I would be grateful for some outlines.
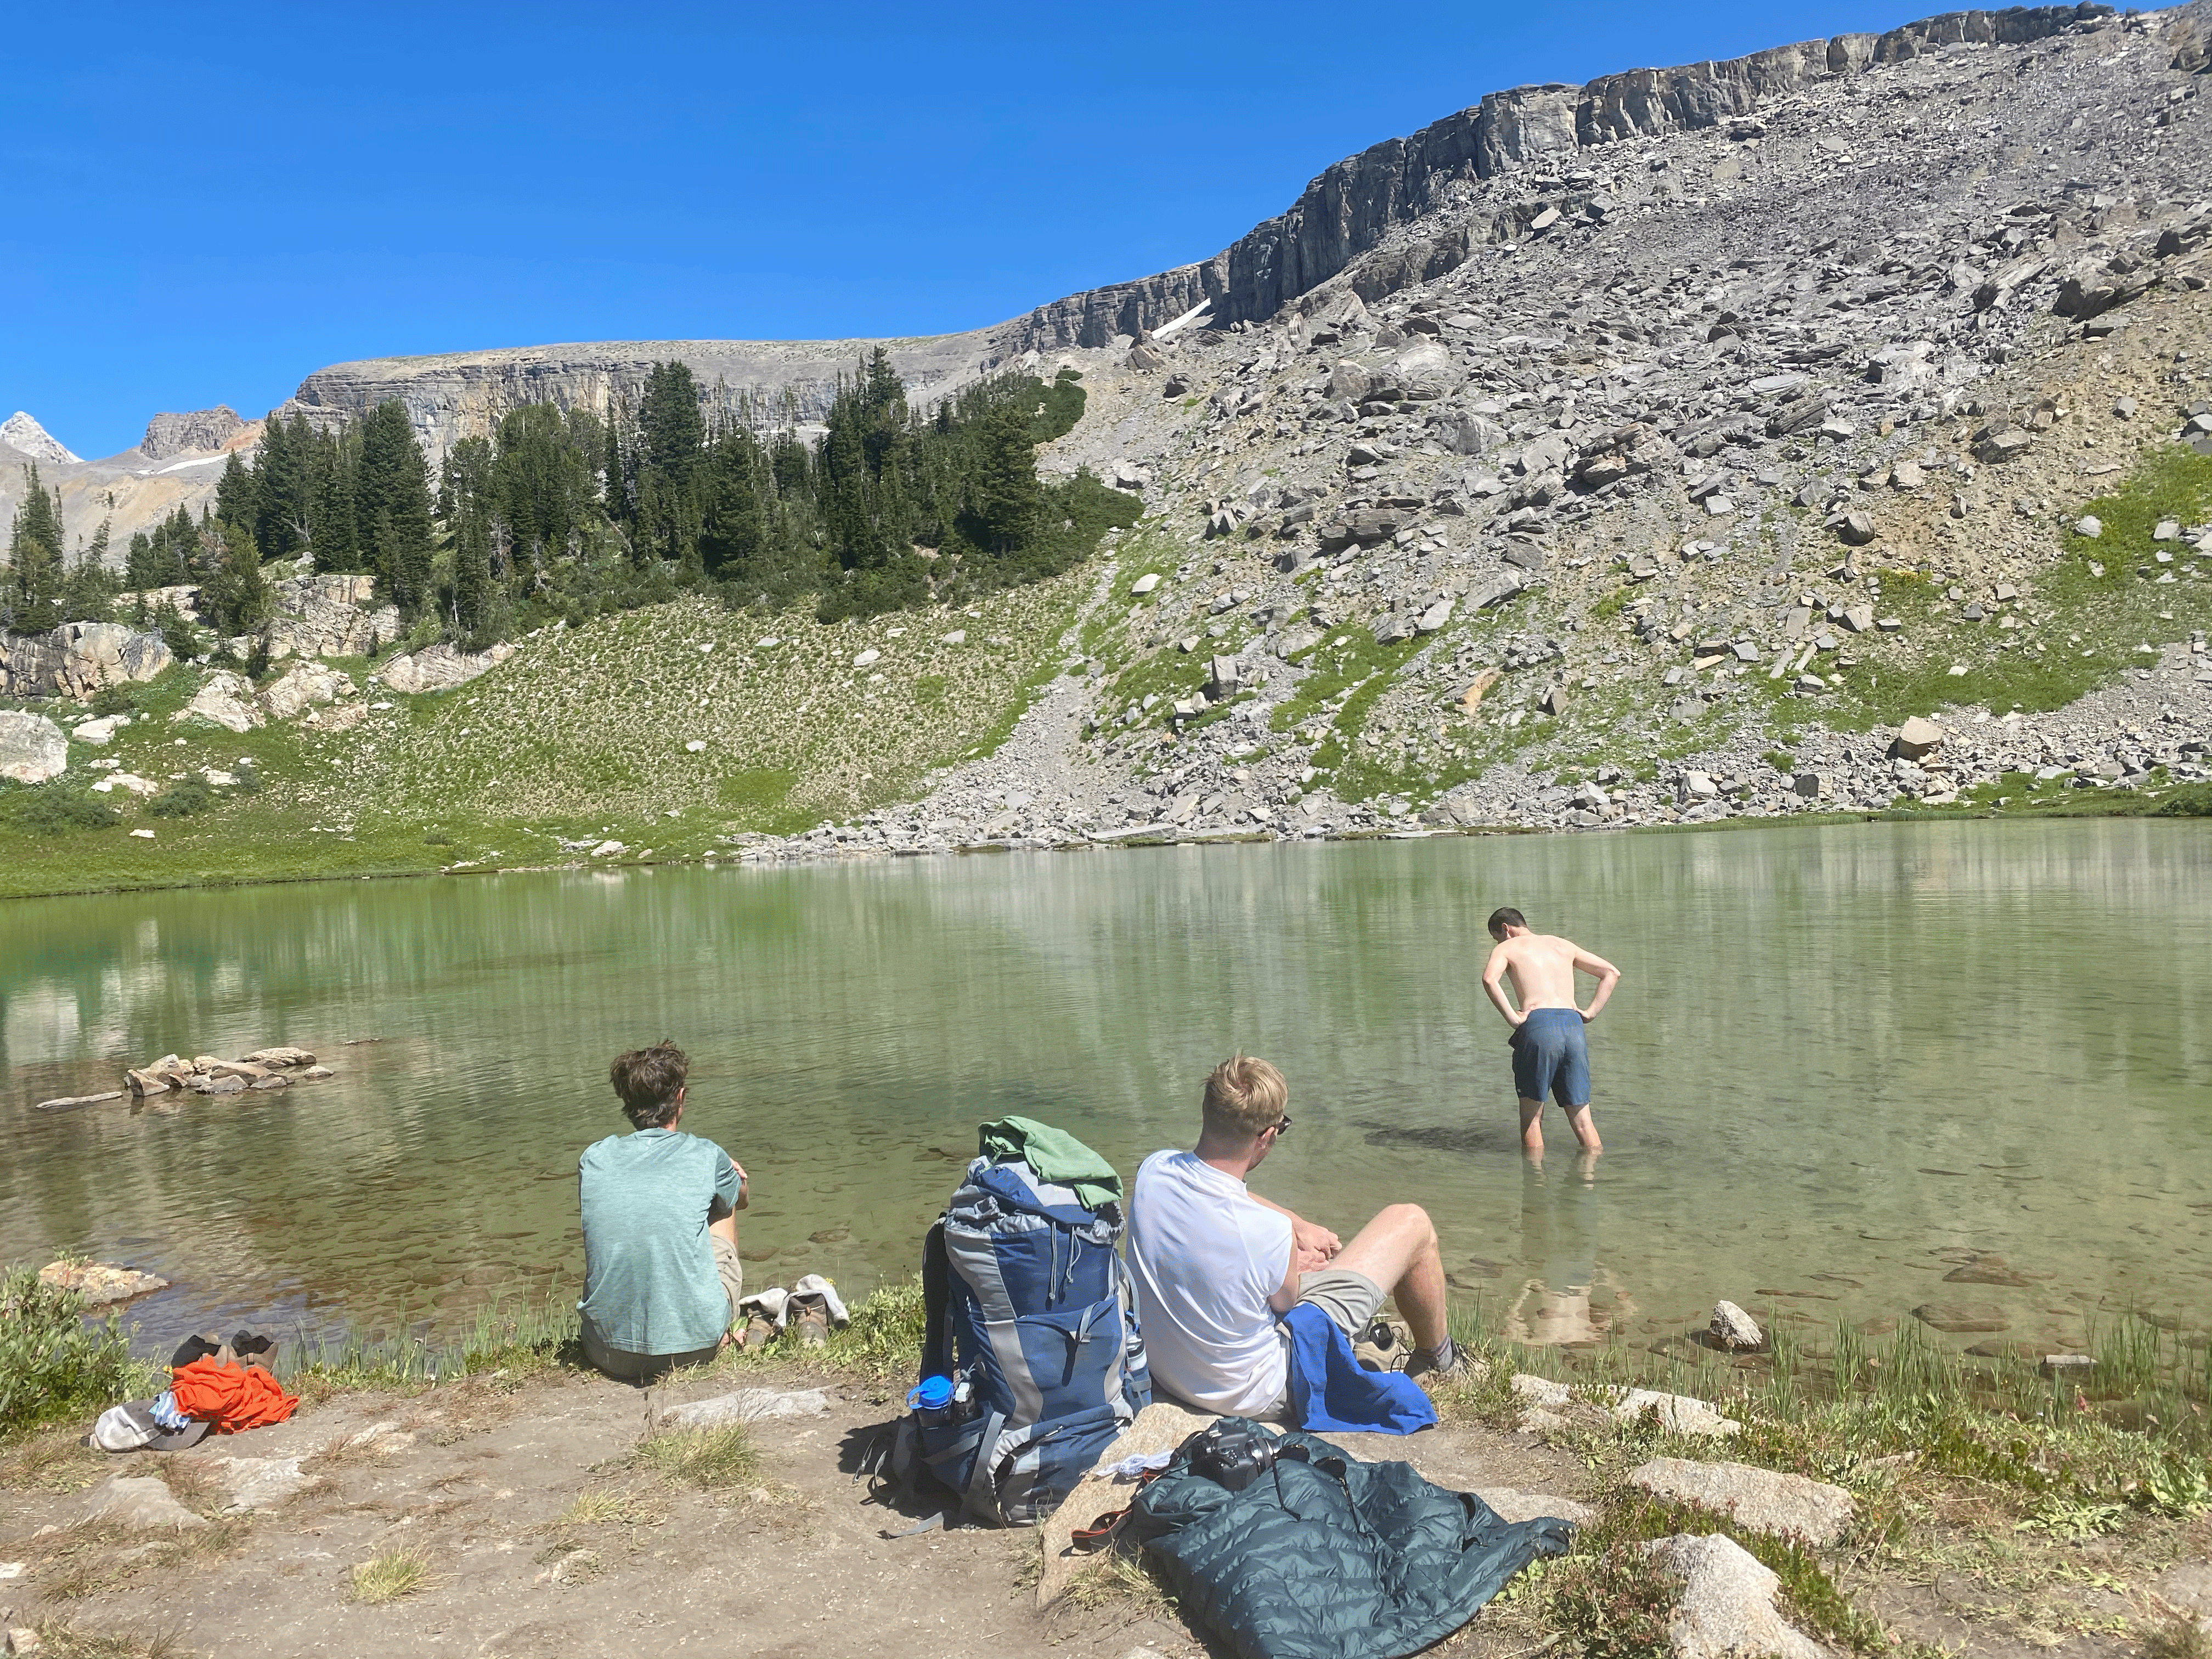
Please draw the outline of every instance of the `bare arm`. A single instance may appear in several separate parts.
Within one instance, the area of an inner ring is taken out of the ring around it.
[[[1518,1027],[1526,1016],[1516,1011],[1505,993],[1502,981],[1509,965],[1505,946],[1501,943],[1493,948],[1482,975],[1483,987],[1490,1000],[1510,1025]]]
[[[1574,967],[1577,971],[1595,976],[1599,983],[1589,1006],[1583,1014],[1585,1023],[1595,1019],[1605,1005],[1620,977],[1620,971],[1607,961],[1577,945],[1575,949]]]
[[[1247,1195],[1256,1203],[1287,1218],[1292,1225],[1293,1248],[1291,1273],[1293,1280],[1299,1272],[1316,1270],[1336,1255],[1342,1246],[1337,1234],[1309,1221],[1286,1208],[1249,1190]]]

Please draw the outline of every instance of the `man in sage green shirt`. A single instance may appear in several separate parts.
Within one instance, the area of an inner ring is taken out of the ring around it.
[[[651,1382],[673,1368],[710,1360],[728,1336],[743,1285],[734,1214],[749,1205],[745,1171],[715,1143],[678,1131],[686,1093],[687,1057],[666,1041],[616,1059],[610,1075],[634,1132],[606,1138],[585,1149],[579,1160],[580,1200],[586,1259],[585,1295],[579,1305],[585,1357],[599,1370],[622,1381]]]

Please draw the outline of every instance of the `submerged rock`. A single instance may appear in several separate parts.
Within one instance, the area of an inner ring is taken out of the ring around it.
[[[2002,1309],[1991,1303],[1964,1302],[1939,1302],[1923,1304],[1912,1310],[1914,1316],[1937,1330],[1953,1334],[1999,1332],[2010,1328],[2011,1318]]]

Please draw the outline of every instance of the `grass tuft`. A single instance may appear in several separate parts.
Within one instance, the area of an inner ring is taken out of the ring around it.
[[[664,1431],[642,1440],[633,1453],[633,1462],[672,1482],[709,1491],[724,1491],[756,1483],[762,1460],[744,1425],[730,1424]]]
[[[419,1592],[435,1581],[431,1562],[425,1551],[412,1546],[386,1551],[352,1568],[349,1600],[365,1605],[385,1604]]]

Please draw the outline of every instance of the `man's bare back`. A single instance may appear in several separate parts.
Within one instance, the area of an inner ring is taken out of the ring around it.
[[[1603,1149],[1589,1113],[1588,1060],[1581,1026],[1597,1018],[1620,976],[1617,967],[1562,937],[1536,934],[1516,910],[1503,909],[1492,915],[1490,930],[1497,943],[1482,975],[1485,991],[1503,1018],[1515,1028],[1515,1068],[1524,1149],[1535,1153],[1542,1151],[1541,1119],[1545,1095],[1555,1092],[1583,1150],[1595,1152]],[[1574,992],[1577,970],[1599,980],[1589,1009],[1580,1009]],[[1510,979],[1514,996],[1509,1001],[1503,981]]]

